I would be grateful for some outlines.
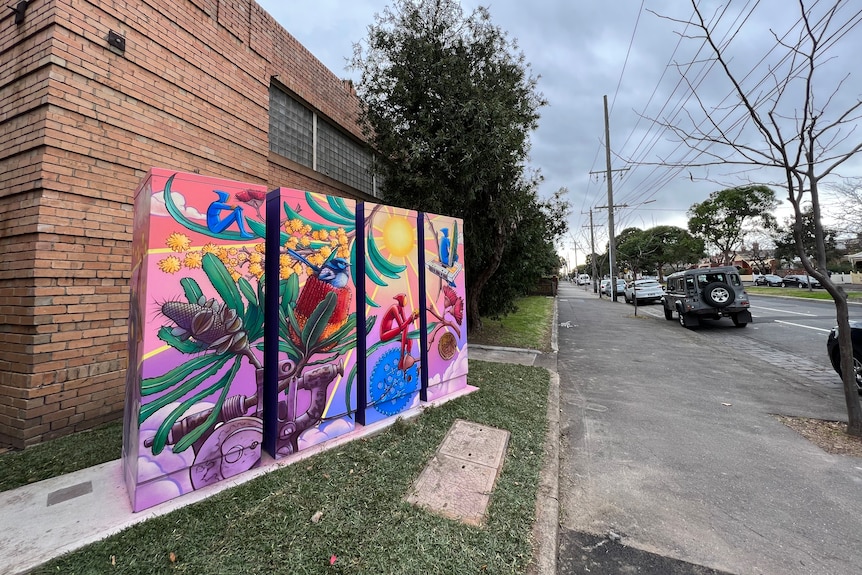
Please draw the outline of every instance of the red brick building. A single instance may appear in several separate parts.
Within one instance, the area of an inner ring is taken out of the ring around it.
[[[358,103],[351,87],[330,72],[252,0],[149,0],[145,2],[32,0],[23,12],[0,12],[0,343],[0,444],[23,447],[119,417],[123,410],[132,224],[132,193],[152,165],[272,186],[286,186],[363,199],[372,198],[375,187],[368,170],[372,159],[356,123]]]

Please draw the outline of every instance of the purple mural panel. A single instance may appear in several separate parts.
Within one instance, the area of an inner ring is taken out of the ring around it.
[[[465,313],[466,295],[464,268],[463,222],[458,218],[424,213],[422,217],[425,276],[424,297],[426,331],[427,375],[426,400],[432,401],[465,388],[467,384],[468,361],[467,346],[467,329]]]
[[[261,210],[266,196],[263,186],[153,168],[136,191],[130,313],[129,362],[124,433],[123,468],[134,512],[237,474],[259,465],[262,439],[263,327],[263,292],[259,281],[264,272],[265,224]]]
[[[310,446],[352,431],[355,426],[353,415],[356,409],[355,381],[356,363],[356,299],[355,274],[356,204],[351,200],[281,187],[267,196],[267,213],[269,225],[268,252],[276,254],[267,270],[268,301],[277,311],[266,316],[280,321],[267,329],[267,341],[278,341],[267,353],[267,398],[275,406],[271,412],[267,404],[266,447],[276,457],[288,456]]]
[[[364,421],[366,425],[398,414],[418,404],[422,377],[420,315],[422,296],[419,286],[419,256],[417,227],[418,212],[372,203],[363,203],[363,242],[365,282],[365,325],[370,327],[365,335],[365,404]]]

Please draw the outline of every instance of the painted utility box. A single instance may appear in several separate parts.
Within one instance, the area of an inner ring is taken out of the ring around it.
[[[463,225],[458,219],[286,188],[267,191],[262,186],[153,168],[136,190],[129,330],[129,351],[122,465],[134,512],[245,472],[267,460],[262,448],[274,458],[289,457],[309,447],[396,416],[426,401],[435,401],[465,389],[467,373]]]
[[[357,235],[355,201],[284,188],[269,192],[267,199],[267,219],[268,225],[266,281],[268,320],[266,331],[266,405],[277,408],[265,410],[266,450],[275,457],[287,456],[307,447],[352,431],[355,425],[356,387],[348,385],[356,370],[356,286],[355,244]]]
[[[260,463],[262,437],[263,331],[263,291],[259,281],[264,272],[265,229],[262,208],[265,198],[265,187],[153,168],[135,193],[135,205],[129,343],[123,454],[123,469],[134,512],[251,469]]]
[[[425,315],[423,325],[425,352],[426,380],[421,398],[426,401],[432,401],[464,389],[467,385],[468,359],[465,314],[466,289],[463,268],[464,256],[463,223],[459,218],[423,213],[420,218],[422,226],[424,274],[422,279]]]
[[[361,322],[367,329],[360,352],[365,361],[359,367],[360,397],[359,422],[367,425],[398,414],[418,404],[422,381],[422,347],[420,323],[422,300],[419,278],[420,267],[417,225],[418,212],[374,203],[360,204],[362,219],[360,227],[364,268],[364,314]]]

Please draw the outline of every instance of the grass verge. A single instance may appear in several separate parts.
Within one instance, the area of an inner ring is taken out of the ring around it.
[[[11,451],[0,456],[0,491],[5,491],[35,482],[83,469],[120,458],[122,449],[122,421],[116,421],[93,429],[43,443],[21,451]]]
[[[795,297],[802,298],[832,301],[831,295],[823,289],[818,289],[810,291],[808,289],[747,286],[745,288],[746,292],[756,295],[765,295]],[[846,290],[849,301],[862,301],[862,291]]]
[[[476,344],[535,349],[546,352],[551,351],[551,339],[554,304],[554,298],[545,296],[527,296],[516,301],[517,311],[499,320],[483,319],[483,327],[481,331],[469,334],[469,343]]]
[[[414,420],[398,423],[377,436],[358,441],[273,472],[201,502],[145,522],[39,567],[34,573],[120,573],[124,574],[183,573],[276,573],[309,574],[524,573],[532,554],[531,532],[547,422],[546,413],[549,373],[539,368],[471,361],[469,379],[480,391],[428,411]],[[434,453],[446,432],[458,418],[509,430],[511,435],[505,463],[493,493],[486,527],[476,528],[436,516],[401,501],[418,475]],[[320,522],[312,523],[311,516],[322,511]]]

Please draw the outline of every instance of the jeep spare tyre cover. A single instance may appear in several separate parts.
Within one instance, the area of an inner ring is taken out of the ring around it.
[[[707,303],[714,307],[720,308],[730,305],[735,299],[735,293],[731,286],[723,282],[714,282],[707,285],[703,291],[703,296]]]

